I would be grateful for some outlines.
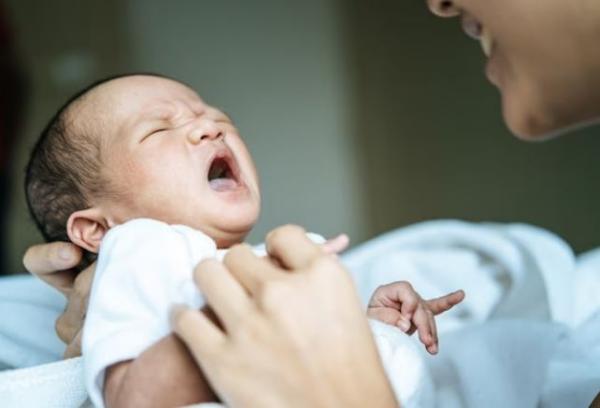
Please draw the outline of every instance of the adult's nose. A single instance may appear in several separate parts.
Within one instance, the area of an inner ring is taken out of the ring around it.
[[[204,141],[209,141],[218,139],[224,136],[222,131],[219,127],[216,122],[204,120],[198,124],[195,128],[188,133],[188,141],[193,144],[198,144]]]
[[[446,18],[455,17],[460,15],[460,9],[454,0],[427,0],[427,4],[431,12],[437,16]]]

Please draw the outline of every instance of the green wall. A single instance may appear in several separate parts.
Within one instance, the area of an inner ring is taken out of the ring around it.
[[[355,94],[353,111],[355,134],[362,156],[363,182],[368,190],[369,233],[373,235],[391,228],[433,218],[459,218],[473,220],[532,223],[557,232],[579,251],[600,245],[600,129],[596,127],[546,143],[525,143],[511,136],[502,122],[498,92],[484,79],[482,53],[478,43],[467,38],[461,30],[459,20],[440,20],[429,14],[421,1],[368,1],[354,1],[348,6],[346,31],[353,46],[353,73]]]

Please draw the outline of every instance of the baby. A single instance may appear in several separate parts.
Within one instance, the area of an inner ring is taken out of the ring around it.
[[[249,152],[229,117],[219,110],[206,104],[196,93],[184,84],[161,76],[144,74],[120,76],[95,83],[70,99],[52,119],[34,148],[27,170],[26,191],[29,208],[44,237],[50,241],[69,240],[88,251],[83,267],[98,258],[82,340],[86,381],[91,400],[97,406],[169,406],[216,400],[216,396],[181,344],[171,333],[168,320],[169,308],[177,302],[200,308],[204,303],[192,281],[192,270],[198,262],[209,257],[224,258],[226,249],[243,241],[257,220],[260,208],[260,193],[257,173]],[[420,339],[431,354],[438,352],[434,316],[462,301],[464,294],[460,291],[426,302],[404,281],[378,288],[368,307],[368,316],[396,326],[408,333],[418,330]],[[324,246],[324,250],[342,246],[339,240]]]

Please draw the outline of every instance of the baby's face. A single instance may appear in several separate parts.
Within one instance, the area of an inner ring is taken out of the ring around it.
[[[139,217],[155,218],[171,224],[185,224],[204,232],[216,240],[219,247],[226,247],[243,240],[258,218],[260,206],[260,196],[258,178],[252,158],[231,121],[223,112],[206,104],[194,91],[182,84],[171,80],[148,76],[135,76],[114,80],[105,84],[90,96],[94,103],[84,103],[83,109],[93,108],[93,112],[82,112],[100,117],[99,127],[102,137],[102,159],[105,165],[105,177],[119,194],[115,198],[108,196],[99,204],[118,224]]]

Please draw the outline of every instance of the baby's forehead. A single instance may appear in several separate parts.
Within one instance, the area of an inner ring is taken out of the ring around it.
[[[105,126],[122,125],[133,118],[143,119],[145,117],[180,100],[197,106],[205,104],[194,90],[179,82],[165,78],[139,75],[118,78],[102,84],[91,90],[77,101],[71,110],[73,118],[78,122],[95,123]]]
[[[90,96],[90,101],[97,106],[94,108],[101,108],[106,111],[111,109],[122,111],[141,110],[154,107],[161,102],[167,102],[178,100],[183,100],[195,102],[203,102],[196,92],[184,84],[170,79],[158,77],[140,75],[120,78],[105,83],[92,90]]]

